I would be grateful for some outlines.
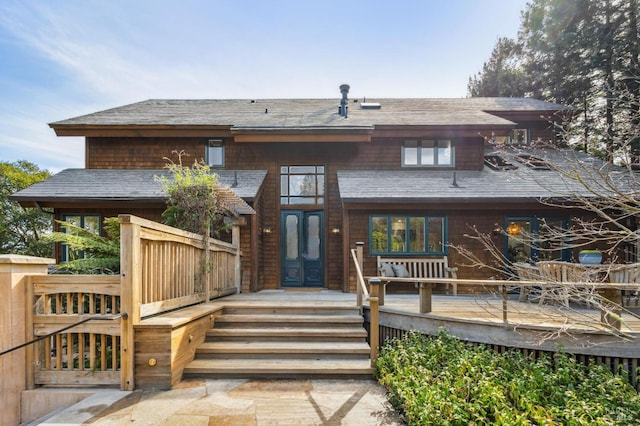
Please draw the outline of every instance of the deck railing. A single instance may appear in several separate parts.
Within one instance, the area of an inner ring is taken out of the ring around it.
[[[201,236],[130,215],[120,215],[121,231],[121,263],[123,288],[130,289],[134,311],[129,313],[135,322],[147,316],[190,305],[224,295],[237,292],[239,284],[236,271],[238,257],[242,255],[236,245],[209,238],[207,253]]]
[[[582,294],[580,289],[588,287],[593,290],[593,303],[601,308],[601,321],[607,325],[619,330],[621,325],[620,316],[623,311],[634,316],[639,316],[633,312],[625,310],[621,297],[621,291],[640,291],[640,283],[579,282],[561,282],[522,280],[515,281],[505,280],[491,280],[440,278],[400,278],[368,277],[364,276],[363,280],[386,280],[389,284],[396,283],[417,283],[429,285],[455,283],[479,288],[473,293],[480,294],[485,292],[488,288],[500,293],[502,298],[502,317],[503,323],[508,324],[508,290],[515,287],[526,288],[534,287],[547,288],[557,288],[563,286],[577,294]],[[420,297],[431,297],[431,292],[421,292]],[[420,301],[420,306],[431,306],[431,302]]]
[[[121,389],[131,391],[134,387],[134,328],[145,317],[201,302],[208,301],[212,298],[238,292],[240,287],[240,261],[239,236],[235,225],[233,233],[233,244],[211,239],[205,247],[202,236],[129,215],[120,215],[121,233],[121,265],[122,311],[128,314],[128,318],[122,320],[122,364]]]
[[[371,351],[370,355],[371,365],[373,368],[379,353],[379,302],[380,280],[376,279],[370,279],[369,283],[371,287],[371,292],[368,291],[362,272],[363,262],[363,249],[364,243],[358,242],[355,249],[351,249],[351,253],[357,273],[356,280],[357,283],[356,288],[357,304],[362,314],[363,310],[363,300],[369,301],[370,315],[369,340]]]
[[[121,275],[30,275],[26,285],[26,340],[27,373],[27,387],[32,388],[38,385],[119,385],[124,390],[134,390],[135,342],[134,328],[146,317],[238,292],[240,285],[240,266],[239,231],[234,224],[232,244],[210,238],[206,248],[201,236],[129,215],[121,215]]]
[[[99,275],[34,275],[29,277],[27,288],[27,323],[32,325],[27,328],[27,342],[51,334],[26,349],[28,387],[32,388],[36,385],[120,385],[120,349],[121,321],[119,317],[121,305],[120,292],[120,280],[119,276]],[[54,333],[71,326],[64,333]],[[88,320],[96,317],[103,321]],[[88,321],[78,325],[72,326],[84,320]]]

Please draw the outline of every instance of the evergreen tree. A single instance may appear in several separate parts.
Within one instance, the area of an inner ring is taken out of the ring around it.
[[[526,85],[526,81],[521,62],[520,47],[517,42],[509,38],[500,38],[495,47],[488,62],[484,63],[482,71],[474,76],[470,77],[468,85],[468,92],[473,97],[520,97],[525,95]]]
[[[610,160],[620,157],[621,146],[632,151],[636,162],[640,156],[640,140],[620,145],[616,133],[629,134],[629,127],[637,127],[640,108],[640,45],[637,20],[638,0],[532,0],[523,11],[518,40],[507,44],[504,39],[500,39],[482,71],[469,79],[468,91],[470,96],[521,96],[528,94],[540,99],[575,106],[577,112],[573,117],[580,125],[580,131],[571,141]],[[509,75],[519,75],[519,85],[514,85],[502,76],[505,61],[510,64]]]

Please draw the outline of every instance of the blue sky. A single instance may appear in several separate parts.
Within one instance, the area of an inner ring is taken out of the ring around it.
[[[171,0],[0,0],[0,161],[28,160],[51,172],[84,167],[84,145],[83,138],[57,137],[47,123],[151,98],[339,98],[339,84],[351,84],[351,97],[465,97],[468,78],[480,70],[500,36],[516,37],[525,0],[416,0],[412,1],[346,0],[335,1]]]

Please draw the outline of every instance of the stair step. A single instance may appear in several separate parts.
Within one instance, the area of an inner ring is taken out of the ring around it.
[[[374,371],[370,364],[370,347],[366,341],[367,335],[359,309],[353,306],[317,305],[239,305],[226,305],[221,315],[216,317],[212,328],[207,331],[207,340],[196,349],[195,359],[184,368],[185,377],[237,378],[371,378]]]
[[[360,316],[359,308],[352,306],[336,306],[330,305],[324,306],[294,305],[265,305],[261,306],[251,305],[226,305],[222,314],[280,314],[284,315],[289,314],[314,315],[320,316],[333,315],[355,315]]]
[[[313,340],[318,339],[322,339],[326,342],[343,341],[363,341],[367,336],[366,330],[362,327],[323,328],[299,327],[269,327],[267,328],[214,328],[207,331],[207,338],[231,340],[236,341],[241,340],[254,339],[259,341],[270,340],[284,340],[288,341],[293,340],[309,339]]]
[[[298,360],[284,359],[268,359],[264,360],[248,359],[237,359],[196,359],[184,368],[184,375],[191,375],[217,377],[232,377],[283,378],[318,377],[333,378],[337,377],[346,378],[365,377],[370,378],[374,372],[368,359],[358,360],[324,360],[302,359]]]
[[[363,324],[363,317],[359,315],[329,315],[321,317],[317,315],[279,314],[224,314],[215,318],[215,328],[233,327],[258,328],[263,326],[274,325],[292,327],[350,327]]]
[[[351,359],[356,358],[368,358],[370,354],[370,346],[365,342],[333,342],[329,344],[325,342],[313,341],[302,342],[298,341],[252,341],[246,340],[231,342],[205,342],[197,348],[196,355],[197,359],[212,358],[259,358],[266,359],[278,357],[297,358]]]

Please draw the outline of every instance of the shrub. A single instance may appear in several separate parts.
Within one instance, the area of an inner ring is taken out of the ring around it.
[[[73,258],[56,265],[56,270],[60,273],[83,274],[118,274],[120,269],[120,225],[117,217],[104,218],[103,224],[106,236],[98,235],[89,230],[77,226],[72,223],[63,221],[57,221],[66,232],[53,232],[45,237],[46,241],[65,244]]]
[[[483,425],[487,424],[506,425],[535,425],[566,424],[585,425],[640,424],[640,397],[633,387],[622,377],[614,374],[604,366],[592,364],[585,365],[564,354],[558,354],[551,358],[544,356],[535,360],[515,351],[498,353],[484,346],[465,343],[443,331],[436,337],[428,337],[412,331],[405,338],[388,342],[382,349],[377,362],[377,376],[380,383],[386,387],[391,402],[400,412],[406,422],[411,425],[439,424],[444,425]]]

